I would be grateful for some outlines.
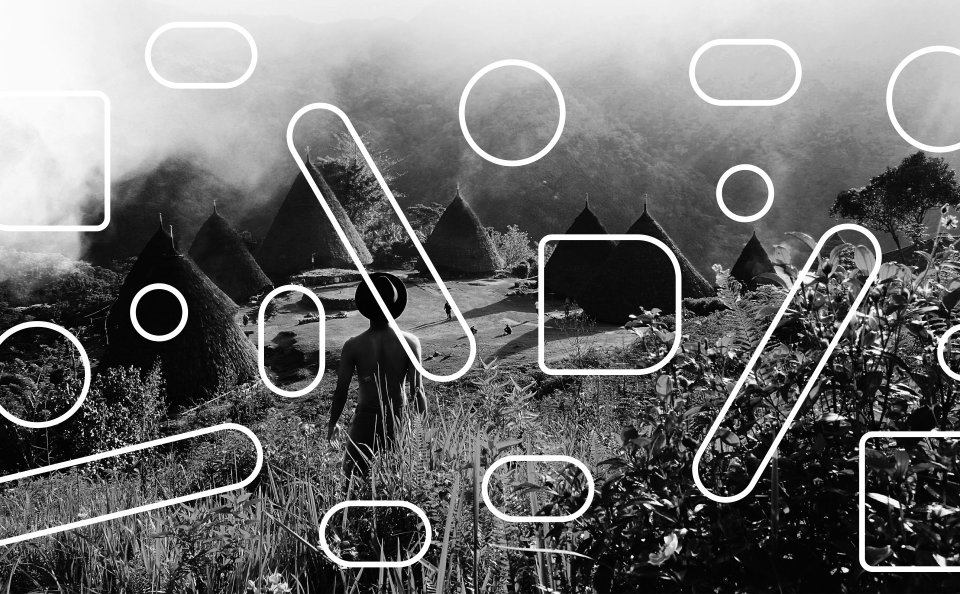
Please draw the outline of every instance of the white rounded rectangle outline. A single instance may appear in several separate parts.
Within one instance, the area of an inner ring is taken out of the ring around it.
[[[99,224],[91,225],[13,225],[0,223],[0,231],[21,232],[97,232],[105,230],[110,225],[111,215],[111,101],[104,92],[93,90],[54,91],[46,90],[16,90],[14,91],[0,91],[0,100],[8,98],[97,98],[103,102],[104,150],[103,170],[104,184],[103,192],[104,208],[103,220]]]
[[[288,284],[274,289],[266,295],[262,301],[258,311],[257,323],[258,341],[258,370],[262,381],[270,391],[282,397],[293,398],[304,396],[312,392],[320,383],[325,371],[325,313],[321,300],[311,289],[298,285]],[[285,292],[298,292],[310,298],[318,308],[318,335],[319,353],[318,371],[313,381],[307,386],[298,390],[287,391],[274,385],[269,378],[265,368],[265,317],[267,305],[278,295]]]
[[[336,504],[324,513],[318,528],[320,546],[326,556],[333,562],[342,567],[353,568],[401,568],[408,567],[420,561],[426,554],[432,542],[432,527],[428,518],[423,510],[414,504],[399,500],[349,500]],[[425,540],[418,553],[409,559],[401,561],[346,561],[335,555],[330,549],[326,537],[326,530],[328,522],[336,512],[349,507],[401,507],[414,512],[420,519],[425,529]]]
[[[866,525],[865,502],[866,488],[865,455],[866,444],[870,439],[908,437],[913,438],[924,438],[928,437],[960,439],[960,431],[871,431],[863,435],[859,442],[858,461],[859,488],[858,499],[858,559],[861,566],[865,571],[873,573],[943,573],[960,572],[960,566],[879,566],[871,565],[866,562]]]
[[[789,45],[776,39],[764,39],[741,38],[737,39],[715,39],[700,46],[692,57],[689,68],[689,77],[692,88],[700,98],[711,105],[720,106],[742,106],[763,107],[780,105],[790,99],[797,91],[800,85],[802,77],[802,66],[798,55]],[[696,68],[700,59],[708,50],[720,46],[772,46],[784,51],[792,60],[795,70],[795,78],[793,83],[786,93],[774,99],[715,99],[703,91],[696,78]]]
[[[249,476],[239,482],[165,500],[97,516],[0,540],[0,546],[12,544],[31,539],[158,509],[207,497],[246,487],[258,476],[262,468],[264,455],[261,443],[255,434],[245,426],[234,423],[223,423],[217,425],[187,432],[88,456],[0,477],[0,484],[14,481],[87,463],[119,456],[130,453],[225,430],[233,430],[244,434],[255,446],[257,458],[255,467]]]
[[[538,250],[538,362],[541,370],[548,375],[639,376],[653,373],[663,368],[676,354],[681,344],[682,324],[682,289],[679,263],[675,255],[663,242],[650,235],[626,234],[551,234],[543,237],[539,242]],[[547,243],[565,241],[643,241],[657,246],[670,260],[675,276],[675,335],[672,347],[666,356],[656,364],[640,369],[554,369],[547,366],[545,360],[545,248]]]
[[[312,103],[303,107],[296,112],[289,122],[286,134],[288,149],[294,159],[358,270],[399,341],[406,355],[419,373],[432,381],[441,383],[455,381],[467,373],[472,366],[477,356],[477,345],[475,336],[469,329],[467,323],[420,242],[385,180],[348,117],[340,108],[328,103]],[[451,307],[458,320],[470,347],[468,361],[456,372],[449,375],[439,375],[428,372],[412,351],[395,319],[376,289],[366,269],[330,208],[302,159],[294,144],[293,133],[295,126],[304,115],[317,110],[328,111],[338,116],[344,124],[407,233],[438,286],[446,301]]]
[[[503,521],[513,523],[539,523],[568,522],[576,519],[583,515],[591,505],[595,495],[594,479],[588,467],[581,461],[571,456],[561,455],[509,455],[497,460],[486,469],[481,484],[481,495],[486,506],[493,515]],[[489,481],[493,474],[499,467],[511,462],[563,462],[577,467],[587,480],[588,496],[579,509],[572,513],[562,516],[542,516],[528,515],[520,516],[505,514],[495,507],[489,499],[488,490]]]
[[[252,75],[257,65],[258,59],[258,49],[254,39],[247,29],[235,23],[227,21],[185,21],[183,22],[171,22],[161,26],[152,33],[147,42],[145,49],[144,56],[146,67],[150,75],[160,84],[170,89],[217,89],[221,90],[236,88],[248,80]],[[251,51],[250,61],[247,70],[238,78],[232,81],[224,82],[173,82],[160,75],[153,65],[152,56],[153,47],[159,37],[164,33],[174,29],[225,29],[232,30],[240,34],[247,42]]]
[[[706,435],[694,457],[692,472],[696,486],[705,497],[717,503],[731,503],[743,499],[753,491],[782,440],[843,336],[851,320],[856,316],[860,305],[878,276],[882,262],[882,253],[878,240],[870,231],[856,224],[843,223],[832,227],[820,238],[807,261],[770,324]],[[703,484],[700,475],[700,462],[744,384],[751,373],[786,311],[791,305],[814,263],[818,260],[828,238],[843,230],[855,231],[868,238],[875,252],[875,262],[870,273],[840,324],[818,363],[746,487],[737,494],[726,496],[716,495]]]

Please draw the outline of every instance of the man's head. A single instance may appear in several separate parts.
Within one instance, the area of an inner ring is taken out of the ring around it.
[[[394,275],[386,273],[372,273],[370,278],[391,314],[396,319],[403,311],[406,305],[407,299],[406,289],[402,281]],[[361,281],[356,288],[355,300],[358,311],[373,324],[379,325],[386,324],[387,320],[376,301],[366,282]]]

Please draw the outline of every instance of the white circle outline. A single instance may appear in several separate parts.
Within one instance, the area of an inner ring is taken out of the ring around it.
[[[553,77],[545,70],[537,65],[525,60],[515,59],[504,59],[490,64],[481,69],[469,80],[462,93],[458,111],[460,125],[462,133],[472,150],[484,159],[494,164],[510,167],[519,167],[538,161],[552,150],[560,139],[566,121],[566,107],[561,89]],[[557,98],[560,112],[556,131],[547,145],[534,155],[521,159],[512,160],[495,157],[483,150],[475,141],[469,132],[465,117],[466,103],[470,92],[477,82],[485,75],[494,70],[508,66],[515,66],[528,69],[540,75],[552,88]]]
[[[704,101],[715,106],[736,106],[769,107],[779,105],[792,98],[799,88],[802,78],[802,65],[798,55],[793,48],[778,39],[735,38],[733,39],[715,39],[704,44],[698,48],[691,59],[688,72],[691,85],[696,94]],[[791,59],[795,68],[795,76],[793,84],[787,92],[779,97],[772,99],[715,99],[703,91],[698,82],[696,75],[696,70],[699,60],[708,50],[719,46],[768,46],[775,47],[785,52]]]
[[[960,57],[960,49],[950,46],[939,45],[935,46],[928,46],[915,51],[902,60],[894,70],[888,83],[886,94],[886,109],[892,125],[899,135],[907,142],[916,148],[927,152],[942,153],[950,152],[960,149],[960,142],[944,146],[929,145],[918,141],[905,131],[896,117],[893,106],[893,92],[898,78],[907,65],[917,58],[932,53],[946,53]],[[953,378],[960,379],[960,377]]]
[[[152,33],[147,42],[144,53],[144,57],[147,70],[154,80],[165,87],[172,89],[216,89],[223,90],[236,88],[246,82],[252,75],[256,68],[258,60],[258,50],[255,40],[246,28],[233,22],[225,21],[186,21],[184,22],[171,22],[161,26]],[[248,44],[251,52],[250,62],[245,72],[238,78],[232,81],[224,82],[177,82],[166,79],[155,69],[152,58],[153,46],[162,34],[173,29],[225,29],[234,31],[240,34]]]
[[[719,179],[716,190],[716,194],[718,205],[722,212],[729,218],[737,222],[747,223],[757,221],[767,214],[774,202],[774,188],[772,180],[766,172],[757,166],[750,164],[740,164],[728,169]],[[741,171],[747,171],[752,172],[761,177],[765,184],[768,192],[766,201],[764,205],[757,213],[747,216],[738,215],[732,212],[725,204],[723,196],[723,189],[726,182],[730,176]]]
[[[951,328],[942,335],[938,341],[937,348],[937,354],[938,362],[943,372],[954,380],[960,381],[960,373],[955,372],[947,364],[944,357],[944,350],[951,336],[959,331],[960,331],[960,324]]]
[[[155,342],[164,342],[174,338],[184,329],[188,320],[188,307],[185,299],[182,293],[177,289],[169,284],[161,283],[154,283],[144,287],[138,291],[131,303],[130,310],[130,315],[131,321],[135,329],[142,337]],[[144,295],[155,290],[161,290],[172,294],[178,300],[182,311],[181,320],[174,330],[166,334],[160,335],[150,333],[143,329],[138,320],[136,312],[137,306]]]
[[[82,405],[86,398],[89,391],[91,380],[91,367],[88,355],[79,340],[69,331],[63,327],[49,322],[39,321],[32,321],[19,324],[5,331],[0,337],[0,345],[18,331],[34,328],[41,328],[54,331],[68,339],[79,352],[84,368],[84,380],[80,395],[74,404],[64,413],[58,417],[45,421],[29,421],[21,419],[8,411],[0,403],[0,414],[8,420],[19,426],[32,429],[43,429],[52,427],[70,418]]]

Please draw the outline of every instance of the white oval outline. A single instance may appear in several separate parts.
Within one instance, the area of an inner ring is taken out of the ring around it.
[[[526,165],[537,161],[548,154],[556,145],[562,134],[566,118],[566,109],[565,102],[561,89],[553,77],[544,69],[530,61],[515,59],[506,59],[494,62],[482,68],[469,80],[462,93],[458,110],[459,122],[463,136],[472,150],[484,159],[494,164],[510,167],[517,167]],[[560,112],[557,128],[553,136],[546,146],[534,155],[521,159],[504,159],[492,156],[481,148],[475,141],[469,131],[466,121],[466,103],[470,92],[477,82],[485,75],[494,70],[509,66],[513,66],[525,68],[538,74],[551,86],[557,98]]]
[[[602,376],[640,376],[656,372],[668,364],[680,349],[682,335],[682,287],[679,263],[674,253],[661,241],[648,235],[623,233],[625,234],[553,234],[545,236],[540,240],[538,247],[538,364],[545,374],[556,376],[567,375]],[[669,259],[675,275],[675,335],[672,347],[665,357],[656,364],[640,369],[582,369],[572,368],[556,369],[548,367],[545,360],[545,251],[547,243],[565,241],[643,241],[657,246]]]
[[[882,262],[882,253],[878,240],[868,229],[856,224],[844,223],[832,227],[820,238],[783,302],[746,365],[741,375],[703,440],[694,457],[692,471],[695,484],[704,496],[718,503],[730,503],[738,501],[749,495],[756,486],[783,438],[843,336],[849,323],[857,315],[859,306],[878,276]],[[872,244],[875,254],[874,266],[853,302],[824,353],[790,411],[747,486],[735,495],[719,496],[710,491],[703,483],[700,476],[700,462],[718,429],[757,362],[783,316],[792,303],[813,265],[819,261],[820,254],[828,238],[843,230],[855,231],[866,237]]]
[[[751,164],[740,164],[728,169],[720,178],[717,184],[716,193],[718,205],[722,212],[729,218],[737,222],[746,223],[754,222],[762,218],[772,207],[774,200],[774,186],[771,178],[763,169]],[[756,174],[761,177],[765,184],[767,189],[767,196],[765,204],[757,213],[747,216],[738,215],[732,212],[725,204],[723,194],[723,189],[726,182],[733,174],[742,171],[748,171]]]
[[[133,326],[140,336],[148,340],[155,342],[164,342],[175,338],[185,327],[189,316],[187,303],[182,293],[174,287],[165,283],[152,283],[139,290],[133,299],[130,306],[130,317]],[[155,290],[161,290],[172,294],[178,301],[182,309],[181,319],[177,326],[169,333],[160,335],[150,333],[143,329],[138,320],[136,311],[139,303],[143,296]]]
[[[155,81],[168,88],[175,89],[230,89],[238,87],[251,77],[257,65],[258,59],[258,49],[254,39],[247,29],[235,23],[227,21],[187,21],[183,22],[171,22],[161,26],[152,33],[147,42],[144,55],[147,70]],[[246,71],[237,79],[227,82],[176,82],[170,81],[158,73],[152,62],[152,50],[155,43],[162,34],[172,29],[227,29],[239,33],[247,42],[251,51],[250,63]]]
[[[689,77],[692,88],[700,98],[711,105],[720,106],[739,106],[766,107],[779,105],[792,98],[799,88],[802,77],[802,68],[799,56],[789,45],[776,39],[735,38],[731,39],[715,39],[700,46],[692,57],[689,68]],[[789,90],[784,94],[774,99],[716,99],[705,93],[700,87],[696,77],[696,67],[701,58],[708,50],[719,46],[772,46],[784,51],[792,60],[795,70],[795,79]]]
[[[325,313],[322,303],[319,298],[311,289],[298,285],[289,284],[274,289],[266,295],[262,301],[258,311],[257,323],[258,329],[258,368],[261,379],[268,389],[275,394],[283,397],[294,398],[306,395],[313,391],[320,383],[325,372]],[[266,307],[274,297],[285,292],[298,292],[310,298],[318,308],[318,343],[320,347],[319,364],[318,371],[313,381],[307,386],[298,390],[285,390],[274,385],[269,378],[265,368],[265,319]]]
[[[937,358],[942,371],[954,380],[960,381],[960,374],[952,370],[945,361],[944,354],[944,350],[951,336],[959,331],[960,331],[960,325],[956,325],[948,330],[938,339],[937,348]]]
[[[899,122],[895,114],[893,104],[893,96],[895,85],[902,71],[915,59],[931,53],[946,53],[960,57],[960,49],[952,46],[938,45],[934,46],[928,46],[915,51],[910,54],[900,62],[893,72],[887,86],[886,95],[886,109],[892,125],[899,135],[907,142],[916,148],[927,152],[942,153],[950,152],[960,149],[960,142],[943,146],[930,145],[918,141],[905,131]]]
[[[249,476],[239,482],[173,498],[68,523],[7,538],[0,540],[0,546],[7,545],[95,524],[161,508],[188,502],[246,487],[258,476],[262,468],[264,459],[262,444],[254,433],[247,427],[234,423],[223,423],[214,426],[190,431],[138,444],[128,446],[38,468],[0,477],[0,484],[6,483],[95,461],[116,457],[125,454],[225,430],[233,430],[244,434],[254,445],[257,457],[255,467]]]
[[[80,394],[72,406],[60,416],[46,421],[30,421],[19,418],[8,411],[0,404],[0,414],[11,422],[22,427],[32,429],[43,429],[55,426],[71,417],[83,404],[89,391],[92,376],[89,358],[82,344],[72,333],[63,327],[53,323],[42,321],[31,321],[16,325],[0,334],[0,345],[14,334],[20,331],[35,328],[47,329],[58,333],[67,338],[79,352],[84,369],[84,379]]]
[[[289,122],[286,134],[288,149],[315,195],[374,298],[390,325],[409,359],[419,373],[432,381],[443,383],[457,380],[469,371],[477,357],[477,343],[464,318],[410,224],[393,194],[349,118],[340,108],[328,103],[313,103],[305,106],[296,112]],[[316,110],[328,111],[338,116],[344,124],[394,210],[413,244],[433,277],[445,299],[450,305],[459,322],[470,347],[470,353],[467,361],[461,369],[454,373],[446,376],[433,374],[427,371],[408,345],[399,326],[374,285],[366,269],[326,201],[296,148],[293,138],[293,131],[299,120],[308,113]]]
[[[482,480],[481,489],[482,498],[489,511],[496,517],[505,522],[518,523],[539,523],[568,522],[576,519],[583,515],[591,505],[595,495],[594,479],[588,467],[581,461],[571,456],[561,455],[509,455],[497,460],[487,468]],[[570,514],[562,516],[537,516],[533,515],[517,516],[505,514],[495,507],[490,500],[488,492],[488,487],[491,476],[499,467],[511,462],[528,462],[564,462],[577,467],[587,480],[588,495],[585,501],[579,509]]]
[[[347,500],[334,505],[323,516],[318,527],[320,548],[331,561],[342,567],[353,568],[402,568],[411,566],[420,561],[426,554],[432,542],[432,526],[424,511],[414,504],[405,501],[395,500]],[[399,507],[407,509],[415,513],[420,519],[425,529],[425,540],[419,552],[409,559],[401,561],[346,561],[335,555],[330,549],[326,537],[326,530],[328,522],[336,512],[351,507]]]

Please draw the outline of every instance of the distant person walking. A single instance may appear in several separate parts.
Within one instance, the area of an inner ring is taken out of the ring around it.
[[[344,472],[349,479],[355,473],[365,475],[369,469],[369,462],[380,448],[389,447],[395,438],[395,426],[401,419],[407,400],[407,385],[412,392],[417,412],[426,413],[426,402],[421,374],[414,367],[365,282],[357,286],[355,299],[359,312],[370,321],[369,329],[347,340],[343,345],[337,374],[338,380],[334,393],[328,430],[328,440],[332,439],[336,426],[345,406],[351,381],[355,371],[358,379],[358,401],[349,430],[350,441],[347,445],[343,465]],[[394,319],[398,317],[406,307],[407,293],[402,281],[393,275],[384,273],[374,273],[369,276]],[[413,333],[402,332],[402,336],[419,362],[421,358],[421,344]]]
[[[449,303],[445,302],[444,306],[444,310],[446,314],[448,320],[452,319],[452,314],[451,316],[452,309]]]

